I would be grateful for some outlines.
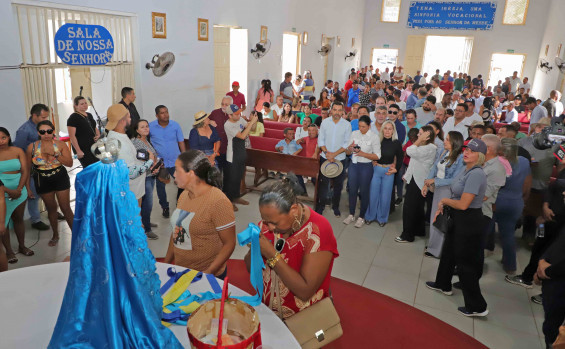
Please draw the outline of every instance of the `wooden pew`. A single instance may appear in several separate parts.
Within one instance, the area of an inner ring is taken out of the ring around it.
[[[264,137],[277,139],[280,140],[284,138],[284,130],[266,128],[265,129]]]
[[[297,124],[293,123],[284,123],[268,120],[264,120],[264,125],[265,129],[274,129],[283,130],[288,127],[296,128],[297,126]]]

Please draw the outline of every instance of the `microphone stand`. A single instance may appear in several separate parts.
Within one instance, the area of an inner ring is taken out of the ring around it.
[[[94,110],[97,117],[98,128],[100,133],[100,137],[103,138],[105,137],[104,130],[101,119],[93,103],[91,98],[89,97],[88,99],[92,106]]]

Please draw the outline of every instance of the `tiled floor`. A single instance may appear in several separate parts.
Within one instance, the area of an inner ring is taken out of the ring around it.
[[[542,331],[543,307],[530,302],[529,297],[540,292],[539,287],[529,290],[506,283],[500,262],[501,252],[499,245],[494,253],[486,258],[485,274],[481,280],[481,288],[489,306],[490,315],[483,319],[470,319],[457,313],[457,307],[463,305],[462,292],[454,289],[454,296],[448,297],[427,289],[423,282],[434,279],[439,260],[422,257],[426,241],[421,237],[411,244],[398,244],[393,241],[401,230],[401,208],[391,215],[389,224],[382,228],[375,224],[356,229],[353,225],[345,226],[342,222],[347,209],[347,195],[343,194],[341,203],[342,217],[337,219],[328,208],[324,213],[331,223],[337,240],[340,257],[336,259],[332,275],[363,286],[394,298],[422,310],[472,336],[490,348],[502,349],[509,348],[544,348]],[[50,231],[40,233],[30,228],[28,223],[26,242],[36,253],[32,258],[18,255],[19,263],[10,265],[11,269],[62,261],[69,253],[71,246],[71,233],[66,223],[59,223],[62,234],[58,247],[47,247],[51,235]],[[156,258],[165,256],[169,232],[167,220],[161,216],[161,211],[155,193],[153,221],[160,226],[154,230],[161,238],[148,243]],[[236,214],[237,230],[241,231],[250,222],[256,222],[260,219],[258,207],[258,193],[249,193],[244,198],[250,202],[250,206],[240,206]],[[529,258],[529,250],[521,246],[518,251],[518,269],[522,270]],[[232,257],[242,259],[248,248],[237,246]],[[167,187],[170,203],[176,194],[176,188],[171,183]],[[248,176],[248,184],[253,179]]]

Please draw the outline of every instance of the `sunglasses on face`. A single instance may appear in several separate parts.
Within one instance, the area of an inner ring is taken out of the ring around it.
[[[398,111],[395,111],[389,110],[388,113],[389,114],[397,115],[398,113]]]
[[[45,130],[40,130],[38,131],[40,135],[45,135],[47,132],[47,134],[51,134],[55,131],[52,129],[49,129]]]
[[[280,253],[281,253],[284,247],[285,243],[285,239],[281,238],[280,238],[276,241],[275,246],[275,250]]]

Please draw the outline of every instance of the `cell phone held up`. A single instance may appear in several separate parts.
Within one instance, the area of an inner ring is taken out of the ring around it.
[[[158,158],[158,161],[151,167],[150,171],[152,172],[161,167],[162,166],[164,162],[162,158]]]

